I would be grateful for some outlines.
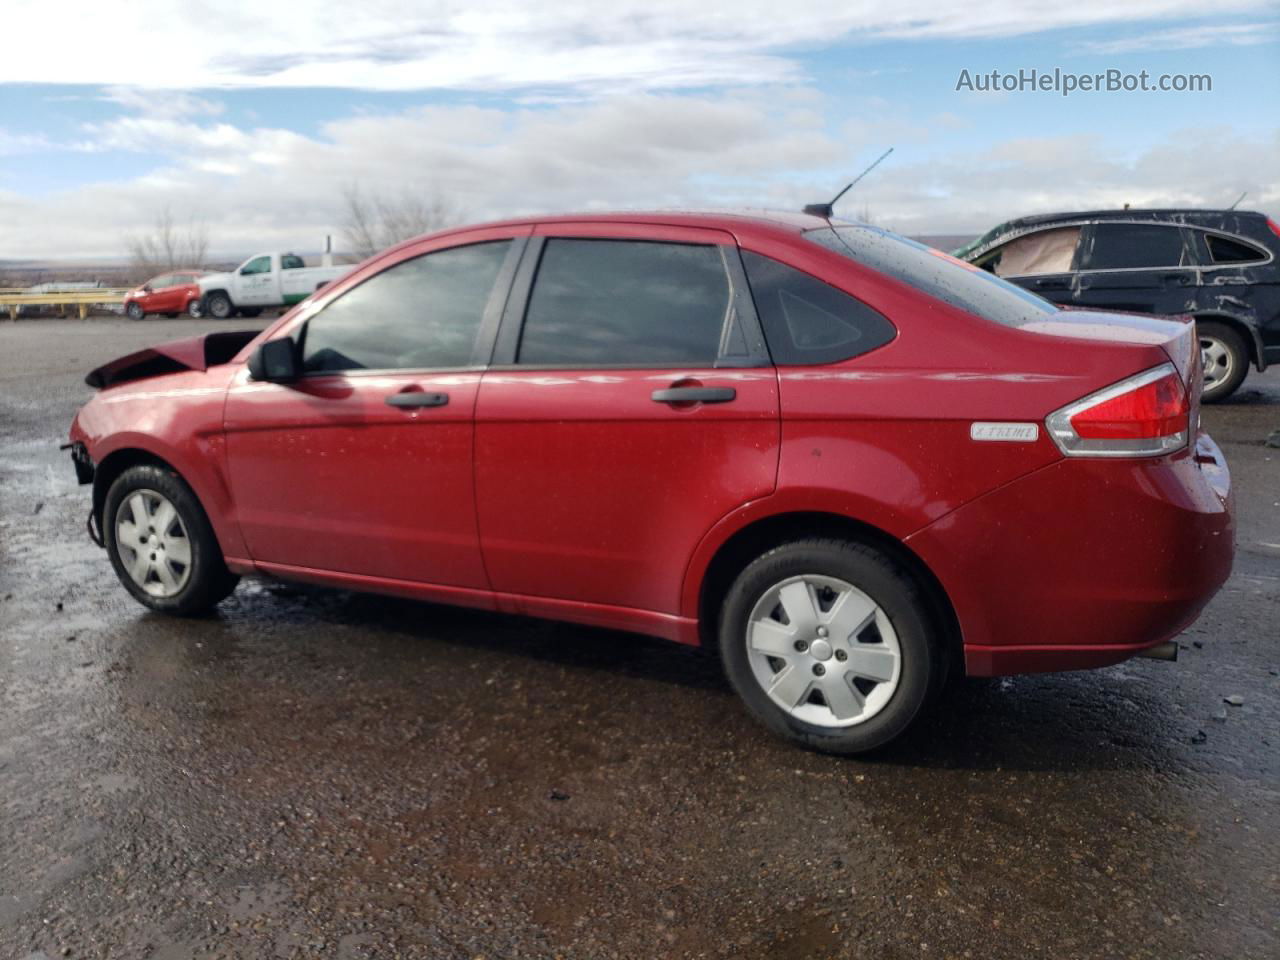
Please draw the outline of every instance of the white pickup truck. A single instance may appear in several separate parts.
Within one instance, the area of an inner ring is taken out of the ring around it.
[[[204,314],[217,319],[225,319],[237,315],[256,316],[266,308],[291,306],[305,299],[317,290],[349,272],[352,266],[333,266],[307,267],[301,257],[290,253],[270,253],[251,256],[233,272],[210,274],[199,278]]]

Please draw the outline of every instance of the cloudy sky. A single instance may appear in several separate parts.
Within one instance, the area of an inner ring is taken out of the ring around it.
[[[942,9],[933,0],[790,0],[656,0],[392,3],[379,0],[264,4],[253,0],[133,0],[126,6],[86,0],[5,0],[0,27],[0,258],[115,256],[129,233],[145,229],[162,211],[207,224],[215,252],[230,255],[277,247],[313,250],[340,227],[344,186],[392,195],[408,189],[446,200],[469,221],[542,211],[650,207],[796,207],[828,196],[890,145],[895,153],[837,209],[912,234],[975,233],[1007,217],[1040,211],[1114,205],[1228,205],[1247,190],[1244,206],[1280,215],[1280,8],[1276,0],[1220,0],[1209,18],[1202,0],[983,1]],[[961,76],[1034,69],[1075,73],[1208,74],[1211,92],[990,92],[956,88]]]

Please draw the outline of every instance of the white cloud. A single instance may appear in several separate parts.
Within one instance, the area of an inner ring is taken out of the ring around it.
[[[795,81],[800,72],[788,53],[805,45],[827,45],[841,38],[1008,37],[1061,28],[1184,20],[1205,15],[1202,0],[1081,0],[1068,4],[1030,4],[1017,0],[945,5],[932,0],[798,0],[781,9],[775,0],[738,0],[731,6],[675,0],[566,0],[534,6],[525,2],[456,0],[409,4],[396,0],[308,0],[304,5],[237,0],[175,4],[170,0],[132,0],[127,4],[105,4],[97,0],[6,0],[4,56],[0,56],[0,82],[81,83],[176,89],[273,86],[336,86],[385,90],[450,89],[591,88],[593,93]],[[1214,16],[1270,9],[1274,0],[1218,0]]]
[[[595,102],[531,107],[432,106],[333,121],[316,138],[274,128],[240,128],[208,110],[203,116],[160,117],[134,112],[92,129],[90,144],[164,143],[170,151],[163,167],[133,180],[93,184],[35,199],[0,189],[0,258],[120,255],[125,233],[146,228],[162,207],[207,223],[215,252],[235,254],[277,247],[317,250],[325,234],[338,232],[342,188],[353,180],[369,189],[438,191],[470,221],[539,212],[635,207],[767,207],[791,209],[835,194],[843,176],[863,168],[876,154],[856,144],[892,142],[871,116],[857,138],[826,131],[822,96],[809,88],[767,88],[708,95],[633,93]],[[1223,206],[1248,189],[1246,206],[1280,213],[1280,173],[1272,162],[1280,149],[1280,130],[1261,137],[1199,127],[1149,145],[1132,159],[1118,159],[1099,137],[1081,135],[1011,140],[974,151],[924,159],[918,147],[907,141],[841,205],[846,215],[868,214],[878,222],[907,233],[974,233],[1000,220],[1027,213],[1125,204]],[[881,117],[900,134],[910,118]]]
[[[1076,48],[1090,54],[1109,55],[1145,51],[1198,49],[1211,46],[1249,46],[1273,43],[1280,39],[1280,22],[1261,22],[1238,24],[1207,24],[1147,32],[1139,35],[1108,40],[1081,42]]]

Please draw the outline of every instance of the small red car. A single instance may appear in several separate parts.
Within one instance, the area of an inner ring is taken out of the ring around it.
[[[201,296],[198,280],[206,271],[194,270],[178,270],[152,278],[127,294],[124,303],[125,312],[132,320],[140,320],[149,314],[163,314],[172,318],[184,313],[193,318],[201,317]]]
[[[249,573],[640,632],[717,648],[733,685],[760,721],[802,744],[841,754],[871,749],[903,732],[954,669],[981,676],[1102,666],[1169,646],[1226,580],[1233,560],[1233,510],[1228,471],[1218,447],[1199,429],[1200,357],[1192,324],[1147,316],[1062,309],[989,273],[873,226],[786,215],[634,214],[525,220],[458,229],[413,240],[376,256],[260,333],[219,333],[145,350],[95,369],[87,381],[100,388],[70,428],[79,479],[94,486],[90,525],[127,590],[149,608],[184,615],[209,609]]]

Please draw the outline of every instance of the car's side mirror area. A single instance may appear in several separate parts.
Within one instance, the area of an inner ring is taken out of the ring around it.
[[[294,382],[301,376],[301,367],[297,343],[291,338],[287,337],[262,343],[251,355],[248,362],[248,367],[251,378],[260,381],[285,384]]]

